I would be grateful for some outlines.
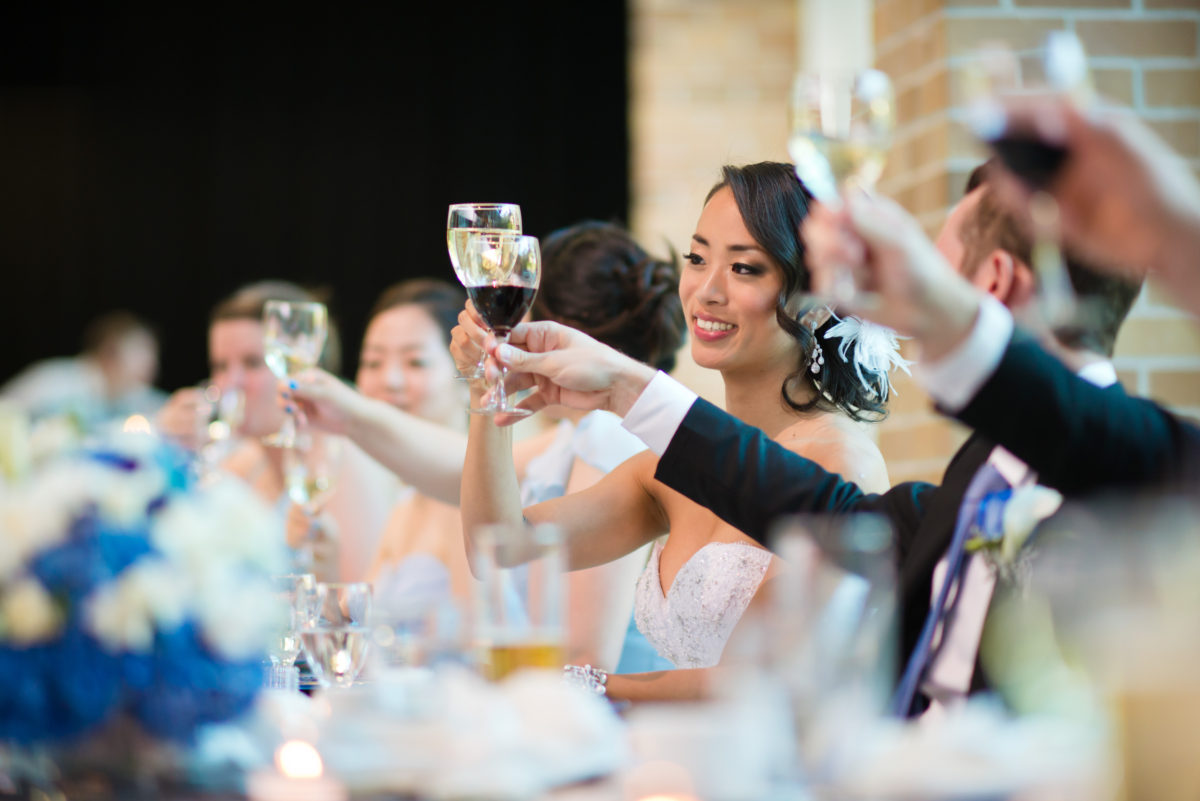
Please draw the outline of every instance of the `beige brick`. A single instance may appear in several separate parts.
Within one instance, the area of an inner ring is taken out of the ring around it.
[[[946,20],[946,44],[949,55],[959,55],[972,52],[983,42],[1000,40],[1017,50],[1027,50],[1041,45],[1050,31],[1063,29],[1063,20],[1053,19],[1025,19],[1006,17],[977,17],[973,18],[955,18]]]
[[[1126,370],[1117,370],[1118,383],[1130,394],[1137,394],[1138,389],[1139,375],[1137,370]]]
[[[947,156],[959,158],[976,158],[982,161],[990,155],[987,147],[981,143],[974,133],[961,123],[954,121],[949,123],[947,127],[948,135]]]
[[[1163,138],[1166,143],[1183,156],[1190,158],[1200,158],[1200,120],[1170,120],[1168,121],[1148,121],[1149,125]]]
[[[1116,355],[1121,356],[1173,356],[1200,355],[1200,330],[1193,320],[1185,318],[1173,319],[1143,319],[1129,320],[1123,327],[1116,343]]]
[[[1076,24],[1076,31],[1092,56],[1175,57],[1194,57],[1197,52],[1197,27],[1195,21],[1185,20],[1078,20]]]
[[[964,438],[961,428],[952,425],[942,418],[932,418],[914,425],[899,425],[887,420],[881,424],[879,442],[881,451],[887,463],[909,460],[944,459],[948,462],[949,458],[961,444]]]
[[[1183,9],[1200,10],[1200,0],[1143,0],[1143,7],[1147,10],[1174,9]]]
[[[1107,9],[1131,9],[1131,0],[1014,0],[1014,5],[1019,8],[1023,7],[1034,8]]]
[[[1092,77],[1094,86],[1099,95],[1107,100],[1126,106],[1131,106],[1134,101],[1134,76],[1131,70],[1125,69],[1092,69]]]
[[[1147,69],[1143,75],[1144,97],[1146,105],[1150,107],[1176,107],[1180,106],[1195,107],[1200,106],[1200,70],[1194,69]]]
[[[949,102],[949,74],[942,70],[921,83],[900,93],[896,100],[896,114],[898,124],[903,124],[946,109]]]
[[[897,372],[892,375],[892,386],[894,391],[889,400],[888,408],[889,414],[894,416],[931,413],[932,407],[929,397],[916,381],[911,377],[901,372]]]
[[[931,24],[922,26],[919,32],[900,45],[878,55],[875,65],[896,80],[912,73],[924,66],[944,59],[946,55],[946,21],[938,19]]]
[[[1200,406],[1200,369],[1187,371],[1155,371],[1150,374],[1150,396],[1169,405],[1180,406]]]
[[[986,7],[999,7],[999,0],[945,0],[944,6],[948,8],[971,7],[983,8]]]
[[[942,3],[938,0],[902,0],[898,2],[877,3],[874,17],[876,42],[882,42],[929,15],[940,10]]]

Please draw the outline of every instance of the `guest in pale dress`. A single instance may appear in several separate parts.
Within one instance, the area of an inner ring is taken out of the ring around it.
[[[374,582],[381,605],[404,605],[443,596],[465,603],[473,583],[463,543],[458,497],[466,428],[466,384],[453,381],[454,367],[448,351],[449,334],[465,296],[461,291],[436,282],[416,281],[399,285],[381,298],[365,337],[358,393],[318,370],[304,375],[286,395],[316,427],[344,434],[410,486],[413,493],[396,506],[381,537],[377,555],[366,577]],[[670,370],[684,325],[676,291],[678,270],[672,262],[653,259],[621,227],[601,223],[585,223],[556,233],[545,239],[543,277],[534,316],[574,323],[627,353]],[[529,499],[543,499],[584,488],[643,446],[610,415],[565,413],[549,428],[518,443],[512,455]],[[572,578],[568,652],[577,659],[614,668],[625,643],[636,578],[645,562],[645,552]]]
[[[692,355],[699,365],[722,371],[729,411],[766,431],[777,441],[879,492],[889,486],[883,457],[859,421],[882,417],[888,387],[886,371],[871,368],[881,363],[859,352],[855,321],[843,325],[825,309],[811,310],[800,305],[809,280],[798,230],[811,200],[789,164],[766,163],[727,169],[706,200],[680,280],[679,295],[692,335]],[[656,458],[650,451],[633,457],[585,491],[524,508],[512,464],[509,431],[482,415],[471,419],[462,495],[463,528],[469,533],[485,523],[553,522],[565,529],[570,569],[590,568],[620,558],[667,534],[654,548],[637,587],[635,616],[640,629],[662,655],[684,670],[608,676],[608,695],[629,700],[700,697],[707,689],[709,667],[719,664],[726,641],[763,581],[776,570],[770,553],[716,516],[653,480]],[[460,368],[475,361],[487,334],[470,306],[455,331],[452,349]],[[485,390],[472,386],[477,403]]]

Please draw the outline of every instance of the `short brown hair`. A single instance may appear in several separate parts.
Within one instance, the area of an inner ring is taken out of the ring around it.
[[[1111,356],[1119,329],[1141,289],[1142,281],[1092,267],[1065,250],[1063,255],[1072,287],[1082,308],[1075,321],[1054,331],[1055,336],[1065,347],[1088,350]],[[1032,257],[1033,240],[1028,228],[996,198],[987,178],[997,166],[990,159],[972,172],[966,187],[968,195],[977,191],[981,193],[973,211],[963,223],[959,234],[963,249],[963,272],[969,277],[992,251],[998,249],[1008,253],[1032,271],[1037,280]]]
[[[267,280],[244,286],[216,304],[210,315],[210,327],[219,321],[238,320],[262,321],[265,306],[268,300],[279,300],[295,302],[326,302],[327,293],[319,291],[310,291],[290,282],[279,280]],[[340,338],[335,321],[331,316],[328,322],[327,338],[319,363],[322,368],[337,375],[341,367],[341,351]]]

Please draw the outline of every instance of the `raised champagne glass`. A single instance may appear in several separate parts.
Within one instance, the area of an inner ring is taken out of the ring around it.
[[[316,366],[326,341],[328,326],[327,308],[322,303],[268,300],[264,308],[264,355],[267,366],[279,379],[284,381],[304,370]],[[270,443],[287,448],[294,447],[296,436],[295,418],[289,414],[285,419],[279,432],[271,438]]]
[[[524,231],[521,212],[519,205],[507,203],[462,203],[450,205],[447,220],[447,246],[452,266],[459,281],[466,287],[470,286],[461,266],[454,240],[455,231],[496,232],[507,232],[520,234]],[[457,375],[461,380],[476,380],[484,377],[484,358],[482,354],[473,370]]]
[[[818,201],[832,207],[840,207],[845,193],[852,190],[871,191],[882,173],[895,124],[895,104],[892,83],[885,73],[872,69],[855,70],[830,68],[798,75],[793,86],[791,127],[788,148],[798,177]],[[836,305],[850,302],[858,294],[852,271],[847,267],[838,267],[833,274],[828,292],[818,296],[812,292],[812,302]]]
[[[455,231],[454,243],[469,295],[477,311],[501,344],[506,343],[511,332],[530,308],[537,291],[541,270],[541,254],[537,238],[513,233],[492,231]],[[480,414],[504,414],[520,416],[530,413],[509,403],[505,387],[506,370],[502,370],[500,378],[489,390],[487,403],[470,411]]]

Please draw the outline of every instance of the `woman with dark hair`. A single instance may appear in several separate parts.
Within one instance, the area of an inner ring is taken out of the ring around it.
[[[801,306],[810,282],[798,229],[812,199],[788,164],[765,163],[728,168],[706,199],[681,276],[678,294],[692,335],[691,352],[697,364],[722,372],[728,410],[788,447],[876,492],[888,488],[884,459],[858,421],[882,417],[887,391],[886,365],[897,362],[891,335],[864,328],[855,319],[835,320],[828,310]],[[515,489],[507,432],[485,416],[472,419],[462,493],[463,529],[469,533],[486,523],[555,522],[565,531],[570,568],[588,568],[615,559],[659,537],[637,587],[635,616],[639,628],[662,655],[684,670],[608,676],[608,695],[631,700],[696,697],[706,690],[706,668],[719,664],[727,639],[763,581],[775,571],[772,554],[707,510],[653,480],[657,458],[649,451],[631,458],[586,491],[524,508]],[[471,309],[461,316],[452,350],[460,366],[475,361],[486,333]]]
[[[470,580],[457,505],[466,438],[465,385],[451,382],[453,364],[448,352],[449,332],[463,303],[462,290],[453,289],[456,299],[450,312],[423,304],[426,317],[437,318],[446,335],[436,347],[427,337],[428,351],[439,350],[438,383],[463,394],[459,399],[425,391],[426,406],[409,392],[416,378],[401,376],[393,366],[395,387],[389,391],[381,382],[385,365],[373,362],[372,353],[382,356],[389,336],[394,354],[403,335],[411,336],[416,321],[399,318],[415,305],[412,287],[441,283],[424,281],[403,284],[385,294],[378,305],[391,308],[373,316],[364,345],[358,393],[318,370],[299,378],[284,398],[296,401],[306,419],[319,428],[344,434],[417,491],[393,509],[368,576],[374,583],[382,606],[447,595],[465,602]],[[554,233],[543,241],[543,277],[533,316],[575,325],[628,354],[670,370],[686,327],[677,293],[678,269],[674,261],[653,259],[621,227],[589,221]],[[517,444],[510,454],[531,503],[585,488],[644,446],[607,413],[585,414],[563,409],[554,426]],[[633,587],[647,555],[634,553],[624,560],[572,576],[568,652],[578,659],[612,667],[620,656],[633,603]],[[304,526],[293,525],[293,534],[302,535]],[[426,353],[429,372],[435,360]]]

